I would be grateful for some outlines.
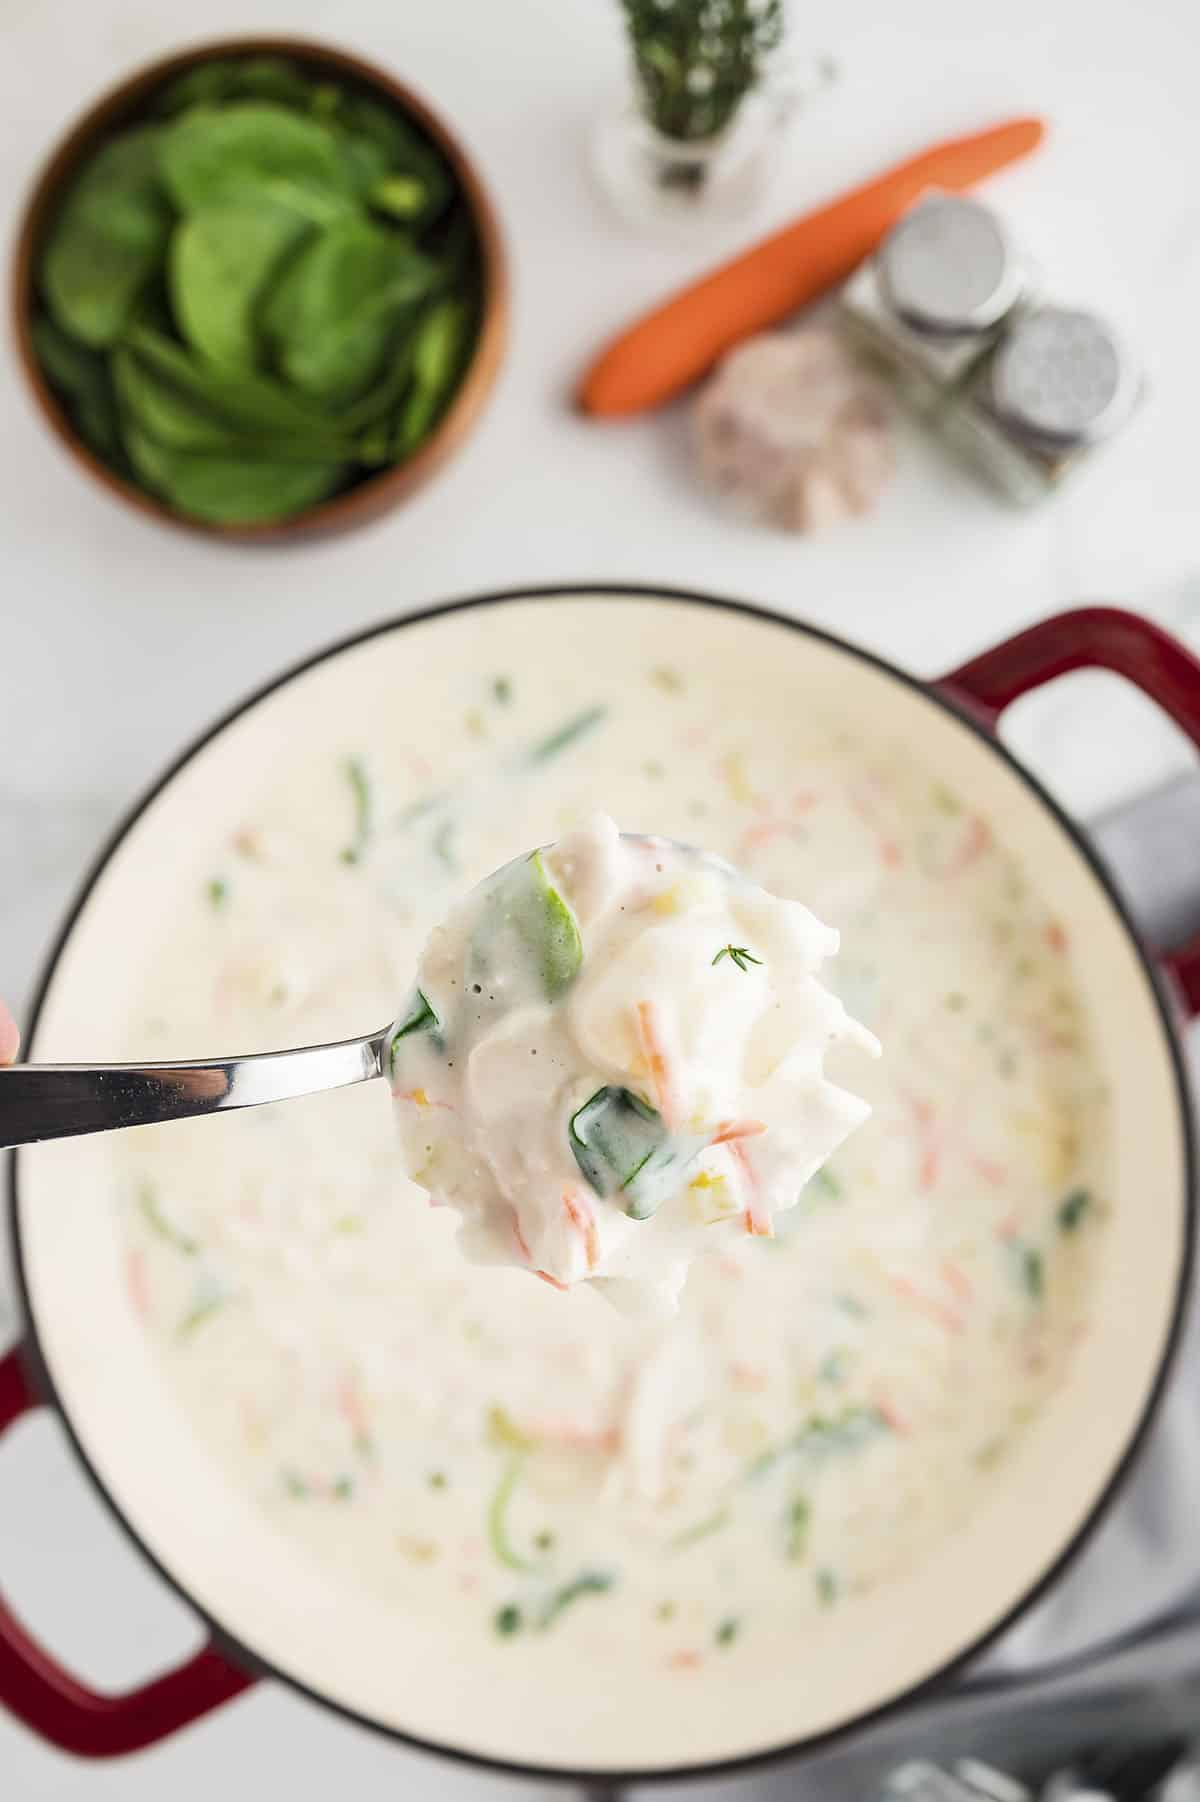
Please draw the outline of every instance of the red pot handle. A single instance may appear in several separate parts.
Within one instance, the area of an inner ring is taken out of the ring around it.
[[[61,1749],[82,1757],[99,1758],[130,1753],[165,1738],[248,1688],[257,1679],[231,1664],[211,1641],[183,1665],[126,1694],[104,1695],[86,1687],[41,1649],[0,1597],[0,1702],[28,1727]],[[0,1358],[0,1434],[16,1420],[44,1403],[27,1378],[19,1346]]]
[[[991,730],[1011,701],[1053,679],[1082,667],[1101,667],[1124,676],[1159,704],[1200,750],[1200,661],[1176,639],[1143,617],[1121,609],[1093,606],[1066,612],[1037,623],[953,670],[936,685],[962,709]],[[1200,934],[1183,947],[1162,953],[1164,962],[1192,1015],[1200,1013]]]

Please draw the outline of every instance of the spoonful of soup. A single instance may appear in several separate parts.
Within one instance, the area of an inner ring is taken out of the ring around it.
[[[817,978],[839,939],[799,903],[776,898],[715,857],[666,839],[623,834],[602,814],[562,840],[514,860],[471,890],[432,934],[419,961],[416,985],[397,1022],[383,1030],[333,1044],[242,1057],[133,1065],[17,1065],[0,1070],[0,1148],[259,1105],[387,1075],[393,1091],[404,1168],[434,1201],[461,1213],[464,1251],[476,1261],[518,1263],[558,1288],[588,1279],[612,1285],[677,1293],[692,1257],[725,1234],[771,1235],[775,1215],[795,1203],[805,1183],[868,1112],[866,1104],[825,1077],[824,1056],[841,1040],[876,1054],[879,1046]]]
[[[772,1234],[775,1215],[796,1204],[803,1186],[870,1110],[823,1073],[825,1055],[841,1040],[877,1055],[879,1045],[817,977],[839,938],[799,903],[776,898],[715,857],[661,838],[623,834],[603,815],[553,845],[516,860],[473,889],[428,939],[411,998],[389,1041],[388,1064],[406,1168],[434,1200],[460,1212],[464,1250],[475,1261],[517,1263],[560,1289],[584,1280],[677,1294],[692,1258],[728,1237]]]

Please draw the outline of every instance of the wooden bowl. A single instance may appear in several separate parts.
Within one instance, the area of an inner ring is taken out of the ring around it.
[[[302,39],[256,37],[218,41],[153,62],[107,93],[66,133],[38,176],[19,225],[11,291],[15,336],[19,359],[41,415],[73,460],[117,499],[149,517],[211,536],[236,540],[283,542],[352,528],[394,507],[427,481],[463,441],[481,410],[497,375],[507,336],[508,284],[505,254],[496,212],[471,161],[451,131],[420,97],[385,71],[337,49]],[[142,115],[156,90],[183,72],[213,59],[278,54],[307,69],[371,92],[412,118],[446,157],[470,211],[478,237],[481,274],[481,321],[472,357],[447,410],[425,442],[403,462],[361,480],[353,487],[281,521],[254,525],[220,526],[191,518],[113,472],[80,440],[67,410],[44,375],[33,348],[31,329],[36,309],[36,272],[44,239],[64,187],[101,141]]]

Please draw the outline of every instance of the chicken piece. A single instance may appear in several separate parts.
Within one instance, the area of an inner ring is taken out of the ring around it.
[[[870,510],[892,473],[894,461],[887,408],[881,387],[858,365],[836,334],[822,328],[764,335],[749,340],[729,354],[699,397],[693,418],[699,466],[705,478],[757,519],[797,532],[811,531]]]

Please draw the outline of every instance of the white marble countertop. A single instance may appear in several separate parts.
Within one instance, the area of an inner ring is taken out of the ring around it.
[[[514,257],[515,301],[511,354],[484,424],[448,472],[402,511],[351,537],[290,552],[227,548],[147,525],[82,480],[37,423],[10,356],[0,370],[7,430],[0,442],[4,591],[0,617],[0,991],[23,1006],[57,917],[107,829],[179,745],[246,690],[326,641],[432,599],[491,587],[604,577],[724,590],[799,613],[923,672],[933,673],[1033,618],[1083,598],[1119,599],[1200,637],[1200,556],[1195,533],[1196,320],[1200,318],[1200,212],[1195,67],[1200,38],[1193,1],[1012,0],[992,10],[951,0],[792,6],[797,47],[832,51],[842,67],[838,88],[793,129],[786,168],[757,216],[737,232],[685,247],[635,240],[614,223],[590,185],[583,151],[589,125],[623,80],[616,0],[209,0],[202,12],[173,0],[7,0],[0,77],[0,204],[10,225],[38,158],[93,93],[141,61],[203,34],[304,31],[386,61],[438,102],[475,150],[501,208]],[[717,513],[691,480],[681,413],[615,427],[584,424],[564,404],[580,361],[623,317],[743,240],[934,139],[1028,110],[1051,119],[1050,144],[991,186],[1059,292],[1106,309],[1146,355],[1153,396],[1131,429],[1077,485],[1041,512],[1006,512],[915,434],[902,438],[900,475],[875,517],[809,542],[758,531]],[[267,1685],[165,1748],[112,1768],[78,1766],[43,1749],[0,1716],[0,1792],[14,1799],[197,1797],[252,1771],[298,1802],[337,1787],[366,1799],[410,1785],[425,1798],[514,1797],[527,1788],[416,1758]],[[190,1629],[87,1495],[52,1422],[36,1419],[0,1448],[0,1577],[52,1642],[96,1682],[126,1683],[179,1653]],[[1179,765],[1185,754],[1174,732],[1113,680],[1087,676],[1024,705],[1013,736],[1072,805],[1089,811]],[[795,1778],[699,1788],[696,1796],[794,1794]]]

